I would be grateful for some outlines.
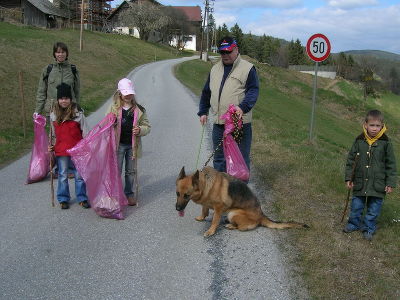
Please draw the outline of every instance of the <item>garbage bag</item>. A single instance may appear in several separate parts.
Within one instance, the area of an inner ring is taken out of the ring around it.
[[[41,115],[36,115],[34,118],[34,142],[32,148],[32,152],[30,161],[28,174],[26,184],[34,183],[40,181],[46,177],[50,170],[50,159],[51,155],[48,151],[48,146],[49,144],[47,134],[45,129],[46,123],[46,118]]]
[[[113,126],[116,118],[114,114],[110,113],[92,129],[85,138],[80,141],[72,148],[67,151],[71,156],[73,162],[79,173],[85,181],[89,201],[92,207],[99,216],[109,218],[120,219],[124,219],[123,212],[123,208],[129,204],[123,190],[121,177],[119,173],[116,154],[116,145],[115,134]]]
[[[249,170],[245,162],[238,146],[232,134],[238,139],[240,138],[240,131],[243,125],[241,119],[233,118],[236,110],[234,105],[230,104],[226,113],[221,116],[220,119],[225,120],[223,139],[223,149],[224,155],[226,162],[226,167],[227,173],[239,179],[244,181],[248,181],[250,175]]]

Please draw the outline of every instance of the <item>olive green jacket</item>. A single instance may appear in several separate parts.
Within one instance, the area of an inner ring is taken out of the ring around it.
[[[345,181],[353,181],[353,196],[370,196],[384,198],[385,194],[385,187],[389,186],[393,188],[396,187],[397,179],[396,162],[393,147],[387,135],[383,134],[376,142],[369,146],[363,133],[357,137],[348,155],[345,172]],[[355,166],[354,179],[352,179],[352,171],[355,162]]]
[[[63,82],[71,86],[72,100],[73,101],[79,104],[80,98],[80,81],[79,72],[77,69],[75,76],[72,71],[71,64],[67,60],[61,63],[55,62],[54,61],[52,69],[47,79],[46,80],[47,70],[48,66],[44,67],[41,75],[39,80],[37,92],[36,97],[36,104],[35,111],[36,113],[49,115],[49,113],[51,108],[52,102],[57,100],[57,86]]]

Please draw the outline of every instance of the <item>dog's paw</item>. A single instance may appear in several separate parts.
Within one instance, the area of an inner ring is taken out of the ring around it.
[[[230,230],[238,229],[236,228],[238,227],[230,223],[228,224],[226,224],[225,227],[226,228]]]
[[[205,220],[205,217],[199,216],[194,218],[196,219],[194,220],[201,222]]]
[[[215,231],[211,230],[207,230],[203,235],[204,237],[208,237],[214,235],[215,233]]]

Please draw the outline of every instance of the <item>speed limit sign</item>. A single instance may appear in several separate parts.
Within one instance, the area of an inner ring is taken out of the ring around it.
[[[319,33],[313,35],[308,39],[306,48],[308,56],[314,61],[317,62],[321,62],[328,58],[329,55],[331,50],[331,46],[329,41],[327,37],[324,35]]]

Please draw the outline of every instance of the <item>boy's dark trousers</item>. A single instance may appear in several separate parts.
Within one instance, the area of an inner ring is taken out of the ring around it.
[[[349,217],[347,226],[349,229],[356,230],[366,231],[372,234],[376,231],[376,223],[377,219],[380,214],[383,202],[383,198],[374,197],[358,196],[353,196],[351,206],[350,216]],[[366,203],[367,209],[363,219],[362,216],[365,206]]]

